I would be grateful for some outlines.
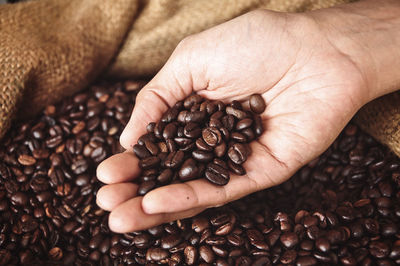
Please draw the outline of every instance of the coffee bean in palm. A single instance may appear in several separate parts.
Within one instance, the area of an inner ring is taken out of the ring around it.
[[[191,139],[196,138],[200,136],[202,131],[198,124],[193,122],[190,122],[185,125],[184,130],[183,132],[186,137],[191,138]]]
[[[162,184],[167,184],[170,180],[171,182],[172,176],[173,178],[174,173],[171,169],[167,168],[168,169],[165,169],[161,172],[157,178],[157,181]]]
[[[225,185],[228,183],[230,178],[229,173],[228,171],[220,166],[213,163],[209,163],[205,171],[205,175],[206,179],[212,183],[220,186]]]
[[[183,163],[178,173],[181,180],[183,181],[187,181],[195,178],[198,177],[199,173],[199,170],[194,159],[190,158]]]
[[[153,168],[158,166],[160,162],[160,159],[156,156],[149,156],[151,157],[147,157],[139,161],[139,166],[143,169],[148,169]]]
[[[266,107],[265,101],[264,100],[260,94],[254,94],[250,96],[249,101],[250,107],[253,112],[257,114],[259,114],[263,113]]]
[[[230,136],[232,140],[240,143],[246,143],[247,141],[247,137],[241,133],[239,132],[233,132]]]
[[[175,168],[179,166],[183,161],[184,159],[184,152],[179,150],[180,151],[175,151],[170,153],[166,158],[164,162],[165,166],[168,168]]]
[[[164,127],[163,134],[164,139],[170,139],[175,137],[177,132],[177,127],[174,123],[170,123],[168,124]]]
[[[244,144],[238,143],[234,143],[228,150],[228,156],[233,163],[240,164],[244,163],[246,161],[249,154],[248,149],[248,147]]]
[[[225,142],[223,140],[221,143],[214,148],[214,152],[215,156],[219,157],[219,158],[223,157],[226,153],[227,149],[227,146]]]
[[[151,190],[155,188],[156,184],[155,181],[151,180],[147,181],[145,181],[140,184],[138,188],[138,195],[144,195]]]
[[[213,147],[210,146],[206,143],[205,142],[202,138],[198,138],[195,143],[196,143],[196,147],[200,150],[205,151],[213,151]]]
[[[219,144],[222,138],[221,133],[216,127],[209,127],[202,130],[202,137],[205,143],[210,146],[213,147],[214,147]]]
[[[192,153],[192,157],[196,160],[200,162],[209,162],[213,160],[214,158],[214,154],[211,152],[199,150],[194,150]]]
[[[158,154],[159,150],[158,144],[157,146],[155,143],[148,140],[146,140],[144,144],[145,144],[146,149],[150,152],[150,154],[154,156]]]
[[[235,118],[240,120],[245,118],[247,117],[247,113],[244,111],[234,108],[230,106],[226,107],[226,113],[229,115],[231,115],[235,117]]]

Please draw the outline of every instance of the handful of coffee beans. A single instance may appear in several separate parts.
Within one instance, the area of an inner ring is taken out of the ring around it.
[[[251,152],[248,143],[254,140],[264,132],[260,115],[265,109],[266,105],[261,95],[257,94],[252,95],[249,100],[249,111],[245,110],[240,102],[234,101],[228,105],[220,101],[210,101],[194,93],[182,101],[178,102],[164,113],[160,121],[149,123],[147,127],[147,133],[140,137],[137,144],[133,146],[133,151],[140,160],[139,165],[142,171],[139,181],[138,195],[142,195],[159,186],[205,177],[208,181],[216,185],[226,185],[230,178],[230,171],[238,175],[244,175],[246,171],[242,165],[247,159]]]

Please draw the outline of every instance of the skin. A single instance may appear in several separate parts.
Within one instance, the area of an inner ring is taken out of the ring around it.
[[[397,70],[400,66],[400,56],[397,48],[400,43],[400,1],[391,0],[377,1],[371,0],[318,11],[300,14],[279,13],[263,10],[252,11],[244,15],[183,40],[157,75],[138,94],[132,116],[121,137],[121,143],[128,151],[110,157],[99,165],[97,172],[99,180],[107,184],[98,191],[97,202],[100,207],[111,212],[109,218],[109,227],[116,232],[127,232],[145,229],[166,222],[192,216],[209,207],[219,206],[259,190],[282,183],[295,173],[299,168],[319,155],[329,146],[352,117],[363,105],[373,99],[396,89],[400,82]],[[261,114],[265,132],[258,140],[251,143],[252,154],[243,166],[248,170],[245,176],[232,176],[227,186],[219,187],[211,184],[204,180],[197,180],[157,188],[142,197],[136,196],[137,185],[130,183],[139,175],[138,160],[133,154],[131,148],[145,131],[146,124],[159,120],[164,112],[176,102],[189,95],[194,91],[209,99],[229,102],[233,100],[246,101],[251,94],[260,93],[267,104],[266,110]]]

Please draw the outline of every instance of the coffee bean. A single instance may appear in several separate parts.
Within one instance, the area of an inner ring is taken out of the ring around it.
[[[151,180],[149,181],[145,181],[140,184],[137,191],[138,195],[144,195],[148,192],[156,187],[156,185],[155,181]]]
[[[222,157],[226,154],[227,148],[227,146],[225,142],[222,142],[214,148],[214,153],[217,157],[221,158]]]
[[[13,205],[19,206],[23,206],[27,204],[28,203],[28,199],[27,195],[21,192],[17,192],[11,196],[11,201]]]
[[[34,165],[36,163],[36,159],[34,157],[27,155],[23,154],[18,157],[18,162],[23,165],[27,166]]]
[[[186,264],[190,265],[194,265],[196,263],[198,256],[198,252],[196,248],[192,246],[187,246],[184,250],[184,255]]]
[[[378,241],[374,241],[369,244],[369,250],[371,255],[377,258],[384,258],[389,255],[390,251],[390,249],[389,247],[386,243]]]
[[[380,230],[379,224],[376,220],[369,218],[368,218],[364,220],[364,226],[369,233],[377,235],[379,232],[379,228]]]
[[[145,140],[145,145],[146,149],[150,152],[151,155],[156,156],[159,152],[159,148],[157,144],[156,146],[156,144],[152,142],[147,140],[146,142]]]
[[[175,137],[177,132],[177,128],[175,124],[174,123],[170,123],[166,125],[164,129],[163,134],[164,139],[170,139]]]
[[[243,110],[236,109],[230,106],[229,106],[227,107],[226,108],[226,112],[228,115],[232,115],[238,119],[240,120],[246,118],[247,118],[247,116],[246,112],[242,111]]]
[[[191,158],[189,158],[183,163],[181,168],[178,173],[180,178],[183,181],[187,181],[196,178],[199,174],[199,170],[197,166],[195,161]]]
[[[184,100],[183,104],[186,109],[190,109],[193,105],[197,104],[202,103],[204,99],[199,95],[195,94],[192,95],[188,97]]]
[[[286,250],[283,254],[281,258],[280,257],[280,261],[284,264],[290,264],[294,263],[295,260],[297,256],[297,254],[295,250]]]
[[[162,122],[168,123],[174,121],[178,116],[179,112],[179,108],[176,107],[178,106],[173,106],[175,107],[171,107],[167,112],[165,112],[161,119]]]
[[[171,152],[166,158],[164,162],[165,166],[169,168],[175,168],[177,167],[183,162],[184,158],[184,152],[182,151],[174,151],[176,152]]]
[[[139,166],[143,169],[149,169],[158,166],[160,162],[160,158],[159,158],[156,156],[149,156],[151,157],[147,157],[139,161]]]
[[[207,263],[212,263],[214,261],[215,257],[214,253],[210,247],[208,246],[203,245],[199,247],[199,257]]]
[[[212,147],[205,143],[203,139],[202,138],[198,138],[196,141],[196,146],[199,150],[206,151],[213,151],[213,147]]]
[[[227,170],[213,163],[210,163],[207,167],[205,172],[205,176],[207,180],[214,184],[219,185],[224,185],[228,183],[230,178],[229,173]]]
[[[295,233],[291,232],[286,232],[280,236],[280,240],[283,245],[287,248],[290,249],[294,247],[298,244],[299,240],[297,235]]]
[[[325,238],[318,238],[315,242],[315,244],[316,248],[322,252],[326,252],[330,250],[330,242]]]
[[[185,136],[189,138],[196,138],[200,136],[202,131],[198,124],[196,123],[190,122],[186,124],[183,130],[184,137]]]
[[[266,107],[265,101],[264,100],[260,94],[252,94],[249,99],[250,107],[253,112],[257,114],[259,114],[263,113]]]
[[[164,169],[157,178],[157,181],[162,184],[167,184],[172,178],[174,174],[172,170],[170,169]]]
[[[201,162],[209,162],[213,160],[214,158],[213,153],[205,151],[199,150],[194,150],[192,153],[192,157],[198,161]]]
[[[213,147],[214,147],[220,143],[222,138],[221,133],[217,128],[214,127],[211,127],[203,129],[202,133],[202,137],[205,143],[210,146]]]
[[[161,248],[165,249],[169,249],[174,247],[178,245],[182,240],[180,236],[181,235],[174,234],[170,234],[166,236],[165,235],[162,239],[161,237]]]
[[[244,118],[246,119],[243,119],[237,122],[236,126],[236,130],[240,130],[238,131],[251,127],[251,126],[253,122],[253,120],[249,118]]]
[[[296,261],[296,266],[306,266],[317,265],[317,261],[314,257],[308,256],[301,256],[303,257],[299,257]]]
[[[236,143],[228,149],[228,153],[227,153],[230,159],[233,163],[237,164],[241,164],[245,162],[246,161],[249,154],[248,149],[246,146],[240,143]]]
[[[228,165],[229,169],[230,170],[234,173],[238,175],[244,175],[246,174],[246,170],[241,165],[233,163],[232,161],[228,161]]]

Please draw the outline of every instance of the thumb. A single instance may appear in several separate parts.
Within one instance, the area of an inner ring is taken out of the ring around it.
[[[137,141],[140,136],[146,133],[146,127],[148,123],[160,120],[163,114],[178,101],[182,100],[193,92],[192,75],[188,63],[190,61],[180,43],[163,68],[157,74],[138,94],[136,98],[136,102],[130,119],[120,137],[120,144],[126,149],[130,149]]]

